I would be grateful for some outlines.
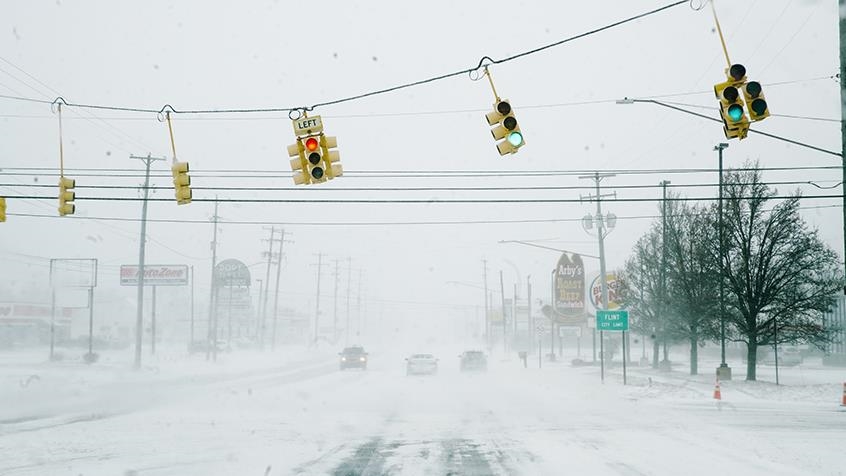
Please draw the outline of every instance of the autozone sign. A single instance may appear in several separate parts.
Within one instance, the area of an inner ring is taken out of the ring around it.
[[[187,265],[144,265],[144,284],[152,286],[183,286],[188,284],[188,269]],[[137,285],[139,281],[139,267],[136,265],[122,265],[120,272],[120,284],[128,286]]]

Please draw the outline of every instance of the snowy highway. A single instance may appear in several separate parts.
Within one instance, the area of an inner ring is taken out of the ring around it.
[[[89,376],[67,390],[67,373],[43,372],[40,380],[12,391],[22,405],[16,413],[6,406],[0,424],[3,453],[0,475],[181,475],[185,474],[224,475],[490,475],[581,474],[600,475],[741,474],[750,475],[843,474],[842,448],[846,437],[846,410],[826,402],[759,398],[760,386],[745,388],[740,381],[724,383],[724,401],[714,402],[707,384],[658,374],[649,385],[648,370],[630,372],[630,385],[622,387],[617,368],[610,372],[604,385],[599,382],[597,369],[555,365],[525,369],[516,362],[491,361],[488,373],[460,373],[452,358],[442,357],[440,373],[430,376],[406,377],[401,358],[376,354],[368,370],[339,371],[331,356],[265,367],[183,377],[173,374],[130,374],[121,378],[94,379]],[[39,401],[65,399],[66,405],[51,405],[52,413],[38,414]],[[62,383],[67,392],[53,394],[52,380]]]

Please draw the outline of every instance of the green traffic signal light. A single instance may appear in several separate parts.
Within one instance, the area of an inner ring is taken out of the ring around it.
[[[513,131],[507,135],[507,139],[510,144],[518,148],[523,142],[523,137],[521,133],[517,131]]]
[[[741,120],[743,116],[743,107],[737,104],[732,104],[728,109],[728,116],[733,120],[731,121],[737,122]]]

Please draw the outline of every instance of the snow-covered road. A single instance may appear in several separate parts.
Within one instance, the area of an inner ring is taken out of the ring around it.
[[[643,375],[633,372],[631,385],[622,387],[613,372],[604,385],[599,382],[597,369],[552,365],[539,370],[493,361],[489,373],[461,375],[452,359],[443,359],[438,376],[406,377],[399,359],[374,356],[368,371],[338,371],[336,363],[326,358],[211,378],[133,380],[120,391],[106,380],[89,385],[98,398],[82,398],[50,415],[20,414],[16,420],[6,408],[0,428],[0,475],[322,475],[449,475],[711,475],[715,474],[774,475],[845,475],[846,413],[835,402],[827,403],[759,398],[737,381],[725,387],[723,404],[717,405],[706,385],[656,378],[650,387]]]

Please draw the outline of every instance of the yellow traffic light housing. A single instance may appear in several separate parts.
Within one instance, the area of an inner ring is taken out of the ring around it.
[[[192,191],[190,187],[191,183],[190,176],[188,175],[189,169],[189,162],[176,162],[171,166],[175,193],[175,197],[178,205],[181,205],[191,203],[192,199]]]
[[[750,81],[744,85],[743,89],[745,101],[749,112],[750,121],[759,121],[765,119],[770,115],[767,102],[762,92],[762,88],[760,83],[756,81]]]
[[[303,143],[298,139],[295,144],[289,145],[287,149],[290,158],[290,163],[293,174],[293,179],[295,184],[298,185],[308,184],[309,180],[306,174],[307,169]]]
[[[343,174],[343,169],[340,163],[340,155],[337,149],[337,137],[327,136],[323,133],[323,126],[320,116],[304,117],[292,121],[297,139],[296,143],[287,147],[294,182],[297,185],[321,183],[334,178]]]
[[[340,162],[340,154],[337,148],[337,138],[333,136],[326,136],[321,133],[321,147],[324,152],[323,156],[326,165],[329,178],[330,179],[343,175],[343,168]]]
[[[497,149],[501,155],[514,154],[525,144],[519,125],[514,115],[514,112],[508,100],[501,100],[497,98],[497,100],[494,105],[494,110],[486,115],[487,122],[492,127],[491,132],[496,142]]]
[[[720,102],[720,109],[721,115],[724,125],[724,132],[727,139],[736,138],[742,140],[747,136],[749,127],[749,122],[744,109],[744,104],[741,99],[739,89],[742,88],[746,80],[746,70],[744,66],[736,63],[726,70],[727,77],[727,81],[719,83],[714,86],[715,95]]]
[[[0,197],[0,222],[5,222],[6,220],[6,212],[7,208],[6,199],[5,197]]]
[[[61,176],[59,182],[60,191],[59,192],[59,205],[58,209],[60,216],[71,215],[75,213],[75,206],[74,202],[75,198],[75,193],[73,189],[75,188],[75,180]]]

